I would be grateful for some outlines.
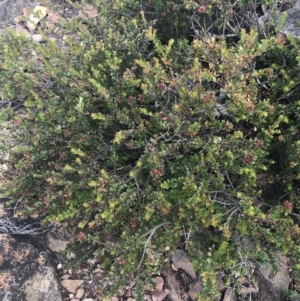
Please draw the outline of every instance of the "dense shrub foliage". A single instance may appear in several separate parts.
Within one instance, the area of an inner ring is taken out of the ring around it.
[[[168,262],[170,253],[181,244],[191,255],[204,284],[204,292],[211,293],[215,279],[214,268],[219,266],[241,272],[246,256],[264,260],[271,246],[282,250],[297,262],[300,229],[298,225],[300,171],[299,166],[300,145],[299,130],[299,51],[295,40],[287,40],[276,32],[267,38],[261,37],[255,29],[235,27],[236,41],[231,41],[220,34],[190,37],[191,24],[201,20],[203,11],[197,2],[182,0],[174,2],[166,1],[145,1],[145,7],[132,0],[97,0],[92,3],[100,10],[98,17],[61,22],[62,31],[69,35],[65,41],[46,39],[45,43],[37,43],[11,31],[0,40],[0,82],[2,100],[10,100],[11,107],[2,112],[2,119],[10,122],[11,131],[17,129],[15,137],[19,143],[10,151],[8,176],[10,192],[20,203],[24,214],[39,213],[47,222],[64,221],[74,235],[73,248],[80,259],[95,255],[109,272],[116,287],[137,271],[141,278],[157,273],[164,262]],[[254,242],[250,253],[243,241],[247,238]],[[204,8],[208,11],[221,3],[213,2]],[[26,115],[13,107],[21,104]],[[151,9],[152,15],[144,8]]]

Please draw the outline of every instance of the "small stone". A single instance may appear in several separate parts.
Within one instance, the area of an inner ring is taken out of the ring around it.
[[[79,288],[77,291],[76,296],[75,294],[75,298],[82,298],[85,292],[86,291],[82,288]]]
[[[17,33],[21,33],[23,34],[28,38],[32,37],[31,36],[30,32],[23,27],[22,25],[18,24],[16,24],[15,30]]]
[[[91,298],[86,298],[81,301],[95,301]]]
[[[77,289],[85,282],[82,280],[73,280],[65,279],[61,281],[62,286],[69,292],[72,293],[76,293]]]
[[[62,268],[62,264],[60,263],[57,265],[57,269],[61,269]]]
[[[41,20],[47,15],[48,8],[43,6],[36,6],[33,10],[33,11],[30,16],[28,21],[26,23],[27,28],[32,31],[36,29],[37,25],[40,21]]]
[[[196,273],[190,261],[188,254],[183,250],[177,250],[177,251],[172,253],[172,262],[175,266],[178,269],[182,269],[183,271],[191,276],[192,280],[196,279],[197,277]]]
[[[55,23],[59,21],[61,18],[61,16],[55,13],[51,12],[49,12],[48,15],[47,19],[46,24],[49,29],[54,29],[55,27]]]
[[[136,285],[136,281],[131,280],[130,283],[130,287],[132,288]]]
[[[95,273],[103,273],[103,270],[99,268],[97,268],[92,272]]]
[[[156,277],[155,279],[156,283],[156,287],[155,290],[158,291],[162,291],[164,285],[164,281],[162,277]]]
[[[200,280],[197,280],[192,286],[188,292],[189,297],[193,300],[196,300],[197,299],[196,296],[201,293],[202,288]]]
[[[97,277],[101,277],[102,273],[94,273],[94,276]]]
[[[165,290],[153,292],[152,295],[152,301],[160,301],[164,300],[167,295],[168,295],[170,291],[167,289],[165,289]],[[174,300],[177,300],[177,298],[175,299],[174,297]],[[178,299],[180,300],[179,297]],[[129,300],[128,298],[127,300]],[[184,298],[183,300],[185,300]]]
[[[45,40],[44,39],[42,35],[40,34],[33,34],[32,37],[33,40],[37,42],[41,42]]]
[[[61,277],[62,281],[64,279],[69,279],[71,275],[67,274],[66,274]]]
[[[1,170],[6,171],[8,170],[8,165],[6,164],[2,164],[1,166]]]
[[[20,15],[16,17],[12,20],[16,23],[20,23],[23,19],[23,16]]]
[[[238,300],[237,295],[233,288],[229,287],[228,287],[224,295],[223,300],[226,301],[236,301]]]
[[[171,266],[173,271],[176,271],[174,272],[178,271],[178,269],[172,262]]]

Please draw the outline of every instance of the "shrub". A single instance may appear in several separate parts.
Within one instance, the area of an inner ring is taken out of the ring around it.
[[[22,129],[15,136],[19,143],[11,152],[9,159],[9,193],[19,200],[24,214],[38,213],[46,221],[65,221],[70,232],[74,234],[73,247],[78,256],[76,261],[95,255],[106,268],[110,277],[115,279],[113,290],[125,283],[135,271],[142,278],[157,273],[181,240],[185,237],[184,246],[191,254],[195,267],[202,277],[205,293],[210,294],[215,275],[211,272],[217,265],[234,270],[238,263],[243,264],[243,258],[236,253],[236,248],[245,237],[250,237],[256,247],[254,257],[263,257],[266,246],[273,245],[294,256],[299,255],[298,240],[299,227],[293,219],[294,209],[299,207],[298,196],[299,165],[298,100],[293,90],[298,84],[298,51],[295,46],[284,47],[282,37],[259,38],[257,32],[240,30],[237,44],[231,46],[224,38],[200,37],[190,43],[183,31],[167,40],[157,33],[153,20],[147,20],[134,1],[98,1],[94,2],[100,12],[97,18],[61,23],[61,27],[72,34],[63,45],[48,38],[44,44],[39,44],[11,31],[1,39],[0,54],[2,98],[25,105],[26,118],[11,108],[2,113],[2,120],[10,120],[11,129]],[[276,201],[273,195],[261,198],[266,188],[279,181],[281,185],[278,192],[283,197]],[[290,63],[285,71],[279,67],[285,55],[289,55]],[[266,172],[273,174],[263,183],[258,181],[258,176]],[[178,1],[180,7],[190,1]],[[186,231],[191,231],[191,236],[186,236]]]

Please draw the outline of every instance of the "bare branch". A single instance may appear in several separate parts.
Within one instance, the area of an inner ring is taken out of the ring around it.
[[[18,235],[32,235],[41,234],[46,232],[46,230],[39,226],[36,226],[35,223],[31,224],[28,224],[24,226],[18,226],[13,220],[8,218],[9,217],[5,217],[0,219],[0,232],[3,233],[13,235],[11,234]]]
[[[148,234],[149,236],[145,242],[143,244],[145,245],[143,251],[142,257],[140,261],[136,270],[136,271],[139,270],[144,259],[146,253],[147,247],[151,241],[152,237],[158,228],[159,228],[165,225],[171,224],[171,222],[165,222],[156,226],[149,231],[140,238],[147,236]]]

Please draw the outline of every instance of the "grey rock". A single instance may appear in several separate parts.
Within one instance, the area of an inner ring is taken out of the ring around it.
[[[183,250],[177,250],[177,251],[172,253],[172,261],[176,268],[184,270],[185,272],[191,276],[192,280],[195,280],[197,277],[196,273],[190,261],[188,254]]]
[[[279,24],[284,21],[283,27],[281,29],[280,27],[280,32],[285,35],[288,35],[293,37],[296,38],[300,37],[300,0],[298,0],[294,6],[293,7],[282,14],[280,16],[277,22],[277,24]]]
[[[0,24],[3,24],[9,21],[15,17],[21,14],[24,7],[31,6],[35,3],[35,0],[0,0]]]
[[[39,249],[23,239],[14,238],[7,234],[0,234],[0,300],[7,301],[51,301],[55,300],[58,301],[62,299],[59,283],[56,279],[54,269],[51,265],[51,258],[49,253]]]
[[[259,291],[258,295],[260,300],[269,301],[283,301],[285,296],[284,297],[284,292],[288,289],[289,285],[292,281],[288,265],[287,264],[287,258],[281,252],[277,251],[273,253],[275,262],[274,263],[278,272],[274,273],[272,264],[265,264],[259,267],[255,270],[254,275],[257,279],[259,284]]]

